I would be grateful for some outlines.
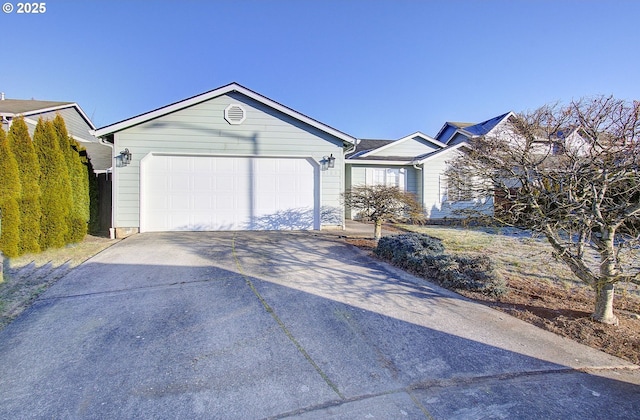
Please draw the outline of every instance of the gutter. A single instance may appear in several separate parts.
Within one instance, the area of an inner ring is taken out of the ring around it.
[[[361,140],[360,139],[356,139],[354,143],[349,148],[344,151],[344,155],[346,155],[355,151],[357,147]]]

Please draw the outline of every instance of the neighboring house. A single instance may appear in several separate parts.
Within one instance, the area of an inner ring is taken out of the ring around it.
[[[69,133],[86,151],[96,174],[107,173],[111,168],[111,158],[112,152],[110,147],[99,142],[90,132],[96,128],[80,107],[76,103],[33,100],[5,99],[3,93],[0,99],[0,117],[3,129],[8,132],[12,119],[18,116],[23,116],[32,137],[39,117],[53,120],[58,113],[62,116]]]
[[[210,91],[95,130],[93,134],[112,145],[116,154],[113,175],[113,206],[112,235],[122,237],[136,232],[165,231],[317,229],[344,226],[344,211],[340,196],[345,186],[344,153],[354,146],[357,139],[237,84],[233,83]]]
[[[493,197],[475,197],[448,182],[445,173],[449,162],[455,158],[472,138],[487,135],[500,135],[503,131],[509,129],[508,122],[514,115],[511,111],[478,124],[446,122],[435,138],[418,132],[397,140],[360,140],[354,153],[348,154],[346,162],[346,189],[358,185],[371,185],[382,184],[396,186],[415,195],[423,207],[427,218],[433,220],[464,217],[459,211],[470,207],[481,208],[488,213],[493,212]],[[358,217],[348,210],[347,217]]]
[[[63,118],[69,134],[84,148],[97,178],[97,212],[93,227],[96,231],[105,232],[109,229],[111,217],[111,184],[110,175],[112,168],[112,149],[110,145],[104,144],[90,133],[96,128],[77,103],[69,102],[45,101],[37,100],[5,99],[4,94],[0,95],[0,116],[3,130],[8,131],[14,117],[23,116],[32,137],[39,118],[53,120],[59,113]]]
[[[462,123],[446,122],[437,134],[435,138],[448,146],[452,146],[469,140],[475,137],[494,135],[498,135],[503,130],[508,129],[508,124],[516,115],[512,112],[509,112],[476,124],[470,123]]]

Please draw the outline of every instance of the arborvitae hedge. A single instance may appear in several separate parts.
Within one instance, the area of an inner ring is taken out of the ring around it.
[[[22,117],[13,119],[7,138],[9,145],[18,165],[19,179],[22,189],[21,197],[18,202],[20,210],[20,239],[19,250],[20,254],[40,251],[39,239],[41,234],[40,227],[40,221],[42,214],[40,199],[41,192],[39,184],[40,174],[40,169],[37,155],[26,124]]]
[[[39,161],[41,171],[40,180],[42,211],[40,245],[43,250],[52,247],[61,247],[65,245],[68,231],[67,220],[72,206],[71,195],[71,188],[68,172],[63,154],[60,149],[58,139],[52,122],[40,118],[35,129],[33,139]]]
[[[58,114],[53,121],[53,125],[57,136],[60,149],[64,157],[70,181],[70,203],[71,205],[67,220],[68,230],[66,240],[68,243],[79,242],[84,238],[87,232],[87,224],[89,217],[89,199],[88,180],[85,167],[82,162],[79,154],[80,148],[79,144],[72,138],[69,135],[63,118]]]
[[[17,201],[20,197],[21,190],[17,163],[10,148],[4,131],[0,128],[0,204],[1,218],[0,249],[6,256],[11,257],[19,255],[19,231],[20,215]]]

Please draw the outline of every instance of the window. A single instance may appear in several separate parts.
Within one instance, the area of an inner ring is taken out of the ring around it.
[[[379,185],[394,186],[398,187],[402,190],[406,190],[405,180],[406,178],[406,170],[403,168],[365,168],[365,184],[370,186],[373,185]]]
[[[476,197],[476,196],[468,179],[462,180],[464,181],[445,178],[440,181],[444,185],[444,189],[442,197],[443,201],[455,202],[456,201],[473,201]]]

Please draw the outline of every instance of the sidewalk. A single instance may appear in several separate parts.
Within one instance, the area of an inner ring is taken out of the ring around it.
[[[320,233],[343,238],[362,238],[373,239],[374,235],[374,225],[371,223],[367,223],[350,220],[345,220],[345,229],[341,229],[337,228],[333,229],[325,229],[320,231]],[[382,234],[384,236],[397,234],[402,232],[390,229],[383,225]]]

